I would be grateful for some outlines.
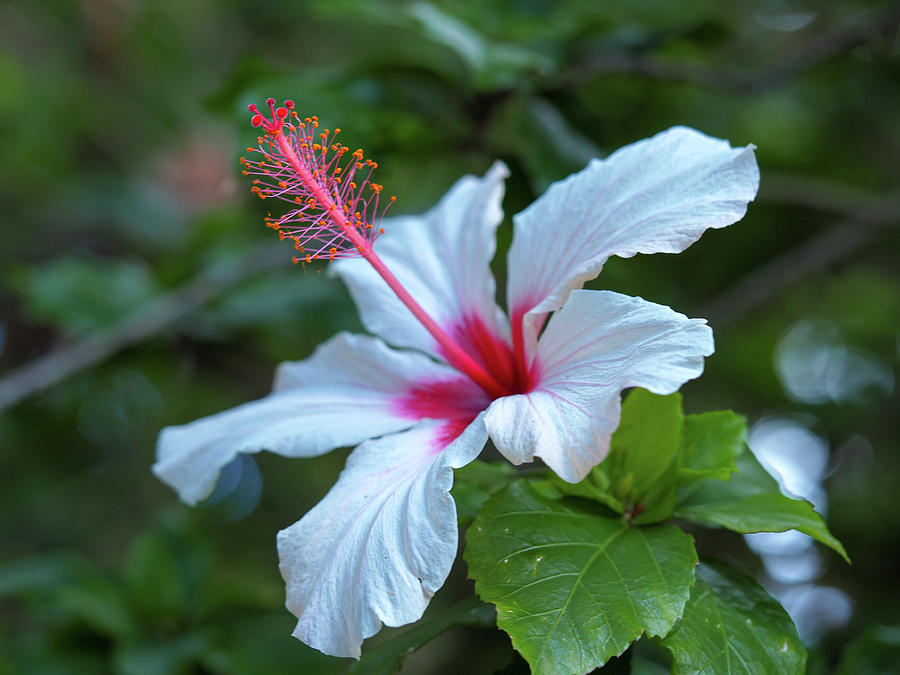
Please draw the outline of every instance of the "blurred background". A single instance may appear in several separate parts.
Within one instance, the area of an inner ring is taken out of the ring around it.
[[[252,138],[245,105],[272,97],[296,99],[301,115],[315,114],[381,163],[377,180],[398,197],[393,214],[426,211],[463,172],[483,173],[498,157],[511,167],[495,270],[502,281],[513,213],[593,157],[680,123],[758,150],[762,181],[759,197],[738,225],[709,233],[683,255],[612,259],[593,286],[637,295],[710,320],[718,344],[704,376],[683,388],[687,412],[732,408],[748,416],[751,447],[790,491],[813,500],[852,556],[853,566],[803,537],[696,532],[701,553],[723,556],[755,575],[787,605],[811,650],[810,673],[889,673],[900,660],[900,507],[900,395],[900,3],[821,0],[596,2],[571,0],[442,1],[328,0],[290,3],[253,0],[16,0],[0,5],[0,485],[0,673],[343,673],[350,662],[322,657],[292,638],[274,546],[276,531],[295,521],[328,491],[348,452],[294,461],[265,453],[230,464],[211,500],[191,510],[149,473],[158,431],[266,394],[278,361],[300,359],[337,330],[362,330],[345,289],[317,268],[300,269],[263,224],[266,205],[251,197],[237,160]],[[452,628],[406,661],[404,673],[458,673],[460,653],[470,673],[519,672],[506,638],[495,630],[471,626]],[[435,617],[471,590],[461,559],[426,616]],[[383,631],[372,643],[395,639],[399,631]]]

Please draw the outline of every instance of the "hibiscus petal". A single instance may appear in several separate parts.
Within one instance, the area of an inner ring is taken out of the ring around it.
[[[375,634],[383,624],[397,627],[420,619],[431,597],[447,578],[457,551],[456,505],[449,493],[453,480],[452,469],[466,465],[479,454],[488,437],[480,415],[449,445],[446,432],[453,432],[453,423],[426,421],[408,431],[363,443],[350,456],[340,478],[323,500],[299,521],[278,533],[279,567],[287,585],[287,607],[299,618],[293,636],[329,655],[359,657],[362,640]]]
[[[638,386],[659,394],[673,393],[685,382],[700,375],[703,369],[703,358],[713,352],[712,332],[703,319],[689,319],[667,307],[613,292],[577,290],[572,292],[563,308],[554,314],[538,344],[535,362],[539,372],[538,386],[529,393],[494,400],[486,413],[485,423],[496,448],[514,464],[530,461],[537,455],[562,478],[571,482],[579,481],[608,454],[611,435],[620,422],[620,393],[624,388]]]
[[[514,218],[514,238],[509,253],[508,297],[514,332],[522,316],[526,320],[522,337],[530,355],[545,314],[562,306],[571,291],[598,275],[609,256],[631,257],[638,253],[678,253],[694,243],[707,228],[721,228],[739,220],[758,191],[759,173],[752,147],[733,148],[726,142],[684,127],[676,127],[620,149],[604,160],[592,160],[585,169],[551,186],[546,193]]]
[[[508,170],[502,162],[496,162],[483,178],[465,176],[456,183],[435,207],[424,215],[393,218],[385,221],[385,233],[376,241],[375,250],[403,285],[439,326],[451,334],[457,334],[468,323],[482,324],[493,335],[507,336],[508,330],[504,315],[495,302],[495,282],[488,266],[495,252],[495,232],[503,216],[501,205]],[[439,356],[438,344],[398,299],[372,267],[362,259],[347,259],[334,262],[331,267],[347,284],[367,330],[396,346],[415,348]]]
[[[279,367],[273,393],[263,398],[182,426],[166,427],[159,436],[154,473],[178,492],[182,500],[193,505],[212,492],[221,469],[239,454],[268,450],[285,456],[304,457],[318,455],[338,447],[350,446],[376,436],[410,427],[414,418],[397,405],[417,382],[453,378],[456,372],[420,354],[391,350],[378,338],[341,333],[318,347],[312,356],[303,361],[283,364]]]

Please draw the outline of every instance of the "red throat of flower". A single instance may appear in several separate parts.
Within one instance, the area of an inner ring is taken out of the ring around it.
[[[425,312],[374,251],[373,244],[383,230],[379,222],[386,208],[379,211],[379,198],[383,187],[370,179],[377,163],[365,158],[361,148],[353,152],[335,140],[341,129],[319,131],[318,117],[299,118],[290,99],[279,108],[271,97],[266,102],[272,118],[261,114],[256,105],[249,105],[252,126],[263,129],[267,134],[258,138],[258,147],[246,148],[250,156],[241,158],[244,174],[254,176],[252,191],[262,199],[277,198],[289,203],[294,207],[281,217],[267,216],[267,225],[279,232],[280,238],[292,240],[300,254],[294,262],[328,261],[349,257],[361,257],[371,264],[400,300],[437,341],[450,365],[468,376],[493,398],[510,393]]]

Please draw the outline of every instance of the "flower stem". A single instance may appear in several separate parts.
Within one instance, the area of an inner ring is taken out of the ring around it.
[[[348,221],[343,212],[335,203],[330,194],[316,181],[297,156],[291,144],[282,132],[279,130],[273,133],[281,153],[304,183],[321,207],[349,240],[356,246],[363,258],[367,260],[384,280],[402,303],[408,308],[442,348],[442,352],[449,364],[472,379],[487,393],[494,398],[506,395],[506,390],[489,373],[470,356],[447,334],[409,293],[374,251],[370,242],[359,234],[354,226]]]

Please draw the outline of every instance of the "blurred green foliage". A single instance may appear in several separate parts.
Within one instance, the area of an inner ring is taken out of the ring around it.
[[[761,195],[741,224],[708,234],[685,254],[610,261],[594,286],[646,297],[694,316],[709,316],[718,344],[704,377],[683,389],[687,412],[734,408],[753,422],[771,416],[793,420],[828,441],[828,523],[855,562],[851,568],[829,554],[817,581],[852,597],[853,617],[813,645],[810,672],[877,673],[897,658],[895,561],[900,557],[898,367],[900,363],[900,212],[896,190],[900,180],[900,40],[897,4],[856,0],[768,0],[754,3],[509,0],[408,2],[381,0],[253,1],[15,0],[0,7],[0,200],[4,221],[0,251],[0,366],[5,372],[144,311],[150,300],[212,270],[240,270],[249,251],[270,242],[263,204],[250,199],[236,160],[253,135],[245,105],[271,96],[296,99],[299,109],[345,129],[345,141],[379,160],[379,181],[398,197],[396,213],[425,211],[464,172],[482,172],[498,157],[512,167],[505,204],[507,215],[522,209],[550,183],[626,143],[681,123],[739,144],[756,143],[762,172]],[[0,672],[232,673],[343,672],[348,664],[320,656],[293,639],[275,555],[274,534],[312,506],[332,485],[347,453],[295,462],[264,454],[235,466],[208,504],[190,511],[149,474],[157,431],[266,394],[277,361],[302,358],[332,333],[361,327],[343,287],[320,270],[293,268],[286,246],[282,264],[250,277],[160,330],[0,414],[3,508],[0,512]],[[474,623],[449,630],[407,660],[405,672],[457,672],[461,652],[471,673],[521,668],[503,637]],[[428,612],[435,618],[472,590],[461,561]],[[738,535],[720,535],[712,547],[750,573],[763,569]],[[808,265],[822,236],[842,222],[864,238],[831,241],[828,257]],[[420,643],[420,637],[386,630],[371,642],[377,645]],[[802,274],[783,282],[772,261],[793,255]],[[492,491],[492,476],[475,476],[472,509]],[[501,281],[511,228],[507,217],[495,266]],[[814,179],[809,189],[793,190],[790,175]],[[728,289],[762,269],[750,286],[732,295]],[[859,204],[879,205],[878,219],[863,217]]]

